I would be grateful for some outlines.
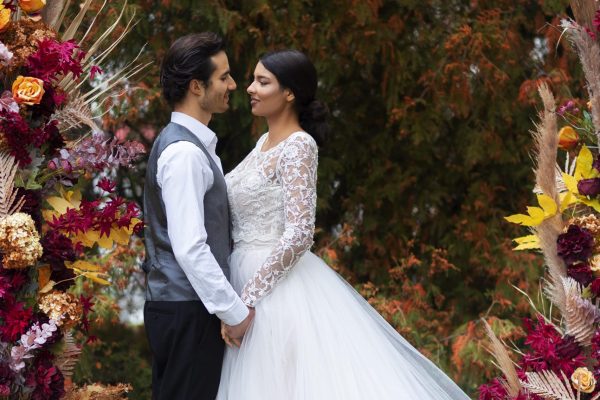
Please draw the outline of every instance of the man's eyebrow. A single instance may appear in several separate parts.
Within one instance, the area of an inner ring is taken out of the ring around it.
[[[225,77],[230,74],[230,70],[229,69],[225,71],[221,76],[221,77]]]

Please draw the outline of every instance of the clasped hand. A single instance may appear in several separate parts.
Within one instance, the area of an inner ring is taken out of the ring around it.
[[[223,339],[227,345],[231,347],[233,346],[240,347],[243,337],[251,323],[254,318],[255,312],[254,308],[249,307],[249,314],[240,324],[232,326],[226,324],[222,322],[221,325],[221,334]]]

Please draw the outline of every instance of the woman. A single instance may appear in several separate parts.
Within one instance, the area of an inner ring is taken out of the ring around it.
[[[254,80],[248,88],[253,114],[266,118],[270,130],[260,138],[252,151],[226,178],[233,225],[234,250],[230,259],[232,285],[248,306],[256,308],[255,318],[239,348],[227,348],[217,400],[334,400],[469,399],[457,386],[404,339],[348,284],[308,249],[312,246],[316,207],[317,145],[325,132],[326,107],[315,99],[317,77],[315,68],[303,53],[291,49],[269,53],[260,59],[254,72]]]

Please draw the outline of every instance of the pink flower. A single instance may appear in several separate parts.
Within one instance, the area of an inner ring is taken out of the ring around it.
[[[81,75],[82,71],[81,61],[85,56],[85,52],[81,51],[75,40],[71,40],[64,42],[59,42],[53,39],[46,38],[40,41],[38,51],[28,58],[27,66],[30,74],[43,80],[49,82],[62,75],[65,75],[70,72],[77,78]]]
[[[11,91],[4,91],[0,97],[0,111],[8,111],[13,113],[17,113],[19,112],[19,108],[18,104],[14,99]]]
[[[102,74],[104,73],[102,69],[98,66],[95,65],[91,67],[90,72],[90,79],[92,80],[94,79],[96,74]]]
[[[105,177],[104,177],[99,180],[97,187],[98,187],[103,190],[110,193],[113,193],[116,186],[116,183],[112,181]]]
[[[9,51],[9,50],[1,41],[0,44],[0,65],[3,66],[8,66],[13,56],[13,53]]]

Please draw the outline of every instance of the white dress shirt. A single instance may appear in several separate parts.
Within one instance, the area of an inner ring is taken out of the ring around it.
[[[200,299],[211,314],[215,314],[228,325],[237,325],[245,319],[249,312],[246,306],[235,292],[213,255],[206,241],[207,235],[204,223],[204,210],[203,201],[205,193],[212,187],[214,179],[208,158],[204,152],[191,142],[181,141],[170,144],[165,148],[158,159],[157,172],[157,180],[165,206],[168,226],[168,234],[175,257]],[[173,111],[170,121],[188,129],[200,140],[222,172],[221,162],[215,152],[217,141],[215,133],[199,121],[183,113]]]

